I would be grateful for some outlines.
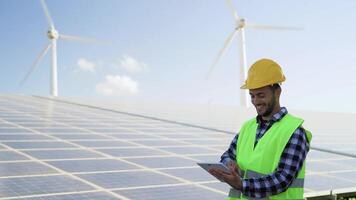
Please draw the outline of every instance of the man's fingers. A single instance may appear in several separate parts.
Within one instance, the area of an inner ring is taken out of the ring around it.
[[[209,169],[209,173],[216,177],[220,176],[221,172],[219,172],[219,169]]]
[[[236,164],[235,162],[231,161],[228,163],[228,167],[233,166],[237,165]]]
[[[239,169],[239,167],[237,163],[235,162],[229,162],[228,165],[229,168],[233,167],[234,171],[235,170]]]
[[[236,171],[239,176],[243,176],[242,175],[239,165],[236,163],[231,163],[232,165],[231,164],[232,167],[231,168],[229,167],[231,171]]]
[[[234,176],[239,176],[238,172],[237,174],[237,170],[235,166],[234,164],[234,166],[230,166],[231,174]]]
[[[223,182],[226,182],[227,179],[230,174],[227,173],[220,169],[216,168],[213,168],[208,171],[211,175],[212,175],[218,179]]]
[[[234,163],[230,161],[230,162],[227,163],[228,168],[229,167]]]
[[[240,177],[241,175],[242,177],[242,173],[240,168],[238,164],[236,164],[236,170]]]

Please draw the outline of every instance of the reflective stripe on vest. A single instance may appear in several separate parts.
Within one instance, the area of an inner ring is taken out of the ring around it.
[[[231,188],[229,192],[229,193],[228,197],[233,198],[239,199],[241,196],[241,192],[238,190]],[[270,198],[258,198],[248,197],[244,196],[245,199],[252,200],[267,200]]]
[[[228,198],[229,197],[236,198],[240,198],[241,194],[241,191],[237,190],[233,188],[231,188],[229,192]]]
[[[289,184],[289,188],[300,188],[304,187],[304,179],[302,178],[296,178],[291,184],[290,186]],[[265,175],[254,171],[248,170],[247,170],[246,178],[259,178],[265,176],[267,175]]]
[[[289,188],[299,188],[304,187],[304,179],[300,178],[296,178],[289,186]],[[265,175],[254,171],[248,170],[245,177],[248,178],[259,178],[265,176]],[[242,192],[233,188],[230,188],[229,195],[227,196],[233,198],[237,198],[237,199],[241,197]],[[244,198],[249,199],[247,200],[251,200],[258,199],[256,198],[254,198],[245,196]],[[260,200],[267,200],[270,198],[258,198]],[[244,176],[245,175],[245,171],[241,170],[242,176]]]

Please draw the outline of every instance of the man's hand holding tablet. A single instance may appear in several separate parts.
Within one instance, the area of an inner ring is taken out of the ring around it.
[[[234,188],[241,191],[242,187],[241,172],[239,167],[236,163],[232,161],[228,163],[228,167],[221,163],[196,163],[206,170],[212,175],[221,181],[227,183]]]
[[[212,169],[218,169],[224,172],[225,173],[230,174],[231,172],[229,168],[222,163],[197,163],[197,164],[208,172]]]

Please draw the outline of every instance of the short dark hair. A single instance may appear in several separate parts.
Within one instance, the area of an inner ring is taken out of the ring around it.
[[[280,84],[279,83],[275,83],[275,84],[270,85],[270,87],[273,92],[276,91],[276,90],[281,88]]]

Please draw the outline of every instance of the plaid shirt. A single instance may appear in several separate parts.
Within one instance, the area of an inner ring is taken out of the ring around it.
[[[277,169],[272,173],[262,177],[258,178],[243,179],[242,184],[242,192],[244,195],[256,198],[261,198],[278,194],[287,190],[287,188],[297,176],[298,172],[302,167],[304,161],[309,150],[309,146],[304,129],[300,126],[292,135],[281,156]],[[257,116],[258,127],[257,129],[255,146],[269,128],[276,122],[283,118],[288,112],[286,108],[282,107],[278,113],[274,114],[271,120],[264,123],[261,117]],[[229,149],[221,155],[221,162],[225,164],[232,160],[236,162],[236,146],[238,138],[238,134],[237,133],[230,145]]]

